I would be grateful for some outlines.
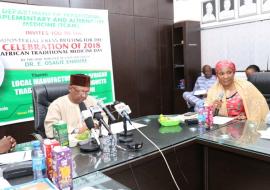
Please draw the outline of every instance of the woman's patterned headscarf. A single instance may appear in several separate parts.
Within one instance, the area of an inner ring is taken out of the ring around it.
[[[215,68],[216,72],[217,73],[223,69],[224,68],[231,68],[233,71],[234,73],[236,70],[235,64],[231,61],[227,60],[223,60],[218,62],[217,63]]]

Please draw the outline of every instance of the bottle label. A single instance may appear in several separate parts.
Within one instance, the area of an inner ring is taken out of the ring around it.
[[[36,170],[45,170],[46,168],[45,160],[44,157],[39,157],[41,158],[32,158],[32,163],[33,171]]]

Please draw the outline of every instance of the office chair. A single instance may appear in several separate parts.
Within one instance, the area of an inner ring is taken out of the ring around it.
[[[262,93],[266,100],[269,107],[270,107],[270,87],[269,89],[270,81],[270,72],[256,72],[247,79]]]
[[[32,88],[32,99],[34,111],[34,116],[35,132],[40,135],[44,138],[46,138],[45,130],[44,126],[44,122],[48,109],[49,105],[56,99],[61,96],[65,95],[69,93],[68,86],[68,84],[58,83],[51,83],[53,84],[48,84],[34,85]]]

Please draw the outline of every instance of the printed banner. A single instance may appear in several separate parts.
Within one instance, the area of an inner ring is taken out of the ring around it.
[[[82,73],[91,76],[91,87],[90,94],[102,100],[106,103],[110,103],[115,100],[114,91],[110,41],[108,18],[108,11],[103,10],[80,9],[24,5],[20,4],[0,3],[0,109],[0,126],[3,125],[33,119],[32,93],[31,89],[33,85],[49,83],[68,83],[70,74],[75,74]]]

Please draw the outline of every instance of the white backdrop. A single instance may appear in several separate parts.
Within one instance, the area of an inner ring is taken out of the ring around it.
[[[263,21],[258,21],[250,23],[241,24],[230,26],[225,26],[217,28],[207,29],[203,29],[201,32],[201,41],[202,61],[202,65],[207,64],[214,66],[217,61],[224,59],[229,59],[235,62],[238,71],[241,70],[243,71],[248,65],[255,64],[259,66],[263,70],[267,70],[267,61],[270,54],[270,20],[265,20]]]

